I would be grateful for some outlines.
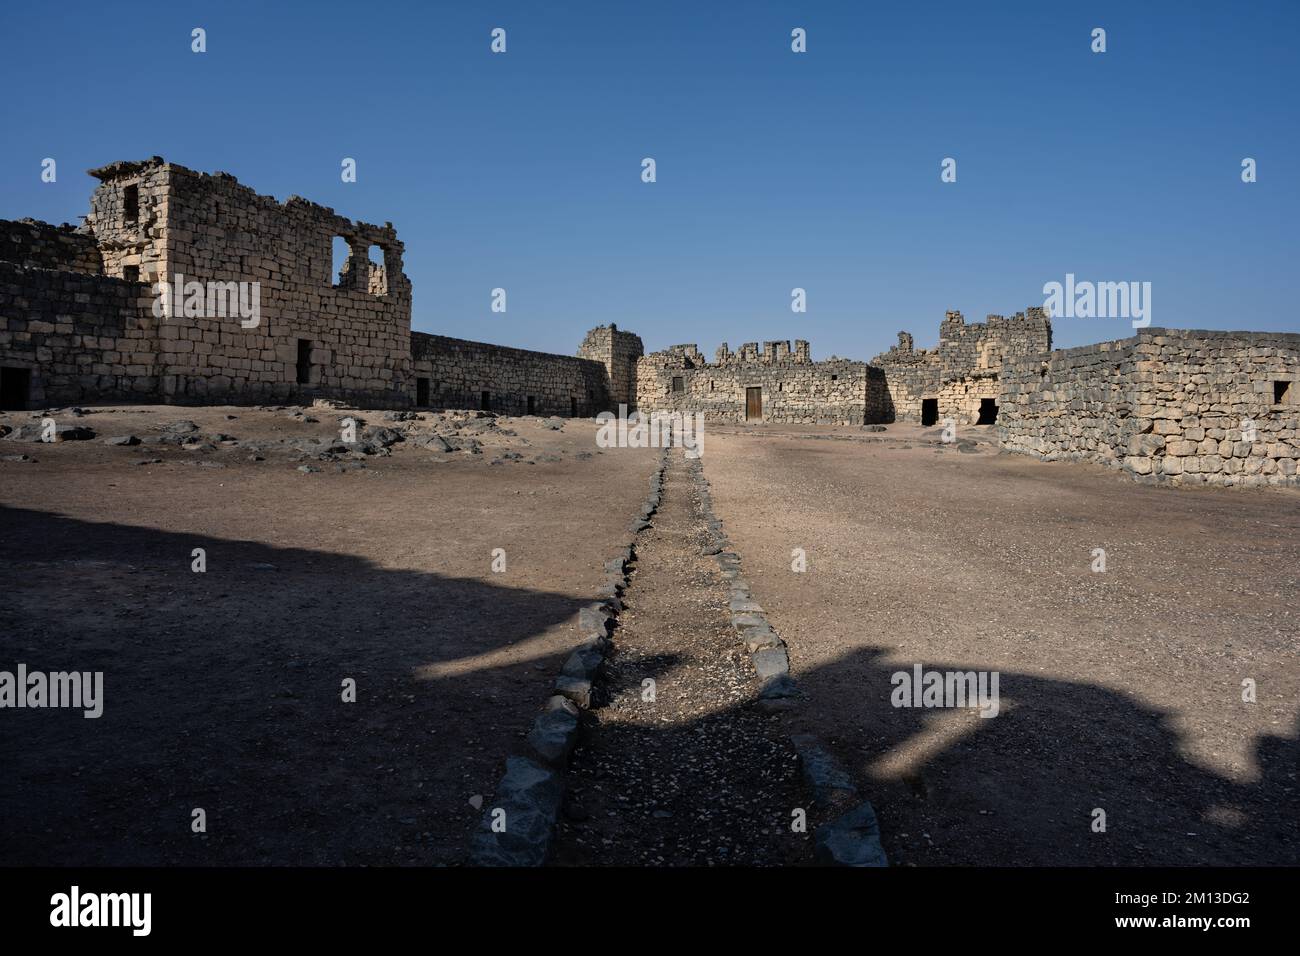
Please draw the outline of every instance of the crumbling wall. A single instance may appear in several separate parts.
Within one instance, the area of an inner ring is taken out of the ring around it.
[[[414,396],[410,370],[410,286],[402,270],[402,247],[390,223],[382,227],[349,221],[326,208],[293,196],[282,204],[241,185],[228,173],[204,174],[161,161],[144,164],[116,164],[94,172],[104,181],[93,200],[94,216],[88,220],[104,248],[131,248],[144,280],[171,283],[257,283],[260,317],[251,328],[239,314],[172,314],[159,323],[157,344],[161,396],[168,401],[304,400],[327,396],[381,406],[409,405]],[[386,294],[373,295],[368,249],[373,243],[384,249]],[[119,218],[123,189],[132,184],[138,189],[140,211],[135,231]],[[332,276],[332,239],[342,235],[352,251],[339,278]],[[308,343],[306,382],[299,382],[299,341]],[[118,261],[127,266],[129,253],[122,251]]]
[[[1051,324],[1043,309],[1032,307],[1010,318],[990,314],[984,323],[967,323],[960,312],[950,310],[941,324],[937,348],[915,350],[911,334],[900,331],[898,345],[872,359],[871,365],[885,369],[893,417],[886,420],[921,421],[923,399],[937,399],[939,419],[951,418],[960,423],[975,423],[979,417],[982,399],[998,400],[1001,390],[999,379],[1003,363],[1025,357],[1042,357],[1050,350]]]
[[[1153,329],[1129,339],[1051,353],[1045,361],[1024,360],[1006,366],[999,430],[1005,448],[1047,459],[1087,460],[1124,470],[1140,479],[1184,484],[1247,485],[1296,485],[1300,444],[1300,335]]]
[[[747,390],[761,388],[761,421],[782,423],[859,425],[883,419],[886,396],[883,373],[860,362],[836,358],[822,362],[811,362],[806,341],[791,351],[788,342],[767,342],[761,350],[757,343],[747,343],[733,354],[725,343],[716,351],[717,362],[707,363],[695,345],[680,345],[642,357],[637,366],[637,407],[643,412],[702,412],[705,421],[740,422],[747,421]]]
[[[417,332],[412,337],[414,377],[429,380],[429,408],[483,408],[483,392],[488,392],[487,409],[504,414],[521,415],[529,412],[528,399],[532,398],[534,414],[589,417],[610,407],[606,365],[596,360],[505,347]]]
[[[88,231],[79,231],[69,224],[57,226],[29,218],[15,221],[0,220],[0,262],[9,262],[25,268],[68,271],[89,275],[104,275],[103,261],[94,236]]]

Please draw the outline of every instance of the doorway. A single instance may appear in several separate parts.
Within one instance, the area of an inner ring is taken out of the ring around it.
[[[921,424],[926,427],[936,425],[938,418],[938,403],[937,398],[926,398],[922,400],[921,417]]]
[[[310,340],[298,339],[297,344],[296,380],[297,384],[310,384],[311,378],[311,358],[312,344]]]
[[[0,410],[27,410],[29,401],[31,373],[29,369],[24,368],[0,367]]]
[[[746,387],[746,421],[762,420],[762,392],[761,387]]]
[[[981,400],[977,424],[982,425],[990,425],[996,423],[998,411],[997,403],[995,399],[985,398]]]

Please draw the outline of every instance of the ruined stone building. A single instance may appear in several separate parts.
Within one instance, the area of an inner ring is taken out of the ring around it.
[[[380,226],[352,221],[296,196],[281,203],[243,186],[227,173],[202,174],[157,157],[141,162],[120,162],[90,171],[98,180],[84,225],[58,227],[30,220],[0,222],[0,408],[28,408],[110,399],[200,403],[300,402],[322,397],[381,407],[473,407],[519,414],[589,415],[632,398],[632,365],[642,350],[639,338],[610,326],[591,331],[577,358],[501,347],[411,331],[411,285],[403,270],[403,247],[390,223]],[[350,252],[337,275],[333,274],[334,238],[343,238]]]
[[[872,365],[886,372],[891,420],[915,421],[928,426],[949,418],[962,423],[994,424],[1001,392],[1001,369],[1006,360],[1044,357],[1051,349],[1051,325],[1042,308],[1031,308],[1010,318],[991,314],[983,324],[967,324],[960,312],[949,311],[941,324],[937,348],[914,350],[911,333],[899,332],[899,344],[872,359]]]
[[[1004,448],[1045,458],[1086,460],[1125,470],[1141,480],[1255,485],[1300,483],[1300,335],[1144,329],[1130,339],[1053,352],[1051,323],[1041,308],[969,325],[958,311],[945,315],[935,349],[915,349],[910,333],[869,362],[837,358],[814,362],[807,341],[747,343],[734,353],[723,343],[710,363],[693,344],[644,354],[641,338],[610,323],[589,331],[574,357],[518,349],[411,331],[412,292],[394,227],[354,222],[296,196],[281,203],[241,185],[227,173],[203,174],[155,158],[92,169],[98,181],[84,225],[58,227],[30,220],[0,221],[0,408],[37,408],[100,400],[230,403],[306,402],[321,396],[376,407],[475,408],[517,414],[587,416],[623,405],[645,412],[700,412],[706,421],[860,425],[892,422],[993,424]],[[332,247],[337,237],[351,250],[335,275]]]

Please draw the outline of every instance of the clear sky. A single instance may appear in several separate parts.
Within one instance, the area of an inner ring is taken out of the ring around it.
[[[201,171],[225,170],[264,195],[302,195],[354,219],[394,223],[405,245],[416,329],[572,355],[587,328],[612,321],[641,334],[648,349],[694,341],[710,356],[718,343],[809,338],[815,357],[869,358],[909,328],[920,346],[933,345],[945,309],[961,309],[969,321],[1041,304],[1046,281],[1151,281],[1153,325],[1298,332],[1295,309],[1300,2],[754,2],[282,3],[4,3],[0,31],[0,217],[75,221],[88,210],[91,166],[156,154]],[[1055,344],[1069,346],[1132,334],[1126,319],[1056,319]],[[791,313],[791,288],[807,289],[808,312]],[[507,30],[507,53],[489,52],[492,28]],[[58,160],[57,183],[40,182],[42,158]],[[508,312],[490,312],[492,288],[507,289]],[[792,28],[806,28],[808,53],[790,51]],[[1258,183],[1241,182],[1242,158],[1258,161]],[[943,158],[957,159],[957,183],[939,181]],[[358,182],[341,182],[342,158],[357,159]],[[207,53],[191,53],[192,28],[207,30]],[[1106,28],[1107,52],[1090,52],[1092,28]],[[657,183],[641,182],[642,158],[657,160]]]

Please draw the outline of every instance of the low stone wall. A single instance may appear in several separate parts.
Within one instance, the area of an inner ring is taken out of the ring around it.
[[[429,406],[433,408],[482,408],[485,391],[489,410],[514,415],[532,414],[589,417],[610,407],[605,364],[595,360],[492,345],[414,331],[411,335],[414,375],[429,380]]]
[[[26,269],[9,262],[0,262],[0,366],[30,370],[30,400],[34,406],[64,405],[104,398],[125,398],[138,401],[154,393],[158,384],[154,362],[153,332],[141,315],[140,302],[148,297],[147,285],[111,277],[45,269]]]
[[[1025,360],[1005,365],[998,431],[1005,449],[1049,459],[1087,460],[1121,469],[1142,480],[1187,484],[1244,485],[1296,485],[1300,450],[1300,335],[1165,329],[1152,328],[1129,339],[1051,353],[1045,361]]]
[[[0,220],[0,261],[13,263],[22,267],[68,271],[89,275],[103,275],[103,262],[93,235],[86,231],[78,231],[68,224],[58,226],[30,219],[16,221]]]

